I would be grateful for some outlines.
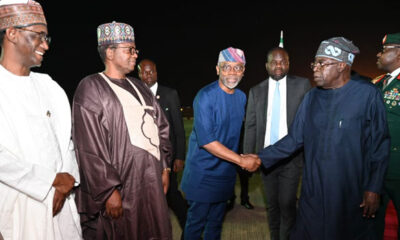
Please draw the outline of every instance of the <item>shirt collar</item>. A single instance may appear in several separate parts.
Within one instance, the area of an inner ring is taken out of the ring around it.
[[[279,83],[285,83],[286,81],[287,75],[285,75],[281,80],[280,78]],[[275,80],[270,77],[269,78],[269,82],[272,82],[274,83],[278,80]]]
[[[397,69],[390,73],[391,77],[395,77],[399,75],[400,73],[400,68],[397,68]]]
[[[151,87],[150,88],[150,89],[152,92],[155,97],[157,92],[158,86],[158,82],[157,82]]]

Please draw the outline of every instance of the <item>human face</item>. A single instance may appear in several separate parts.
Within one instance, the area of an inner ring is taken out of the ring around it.
[[[245,68],[243,63],[233,62],[222,62],[216,67],[217,73],[219,76],[219,82],[221,87],[225,92],[229,92],[229,93],[233,92],[235,87],[238,85],[242,78],[244,74]]]
[[[17,33],[19,36],[19,41],[18,48],[21,54],[21,61],[25,67],[29,68],[33,67],[40,66],[43,59],[44,54],[49,48],[49,43],[47,33],[47,27],[43,25],[34,25],[24,28],[15,28]]]
[[[144,60],[140,63],[139,72],[139,77],[149,88],[153,86],[157,81],[157,72],[155,64],[153,62],[145,60]]]
[[[400,45],[390,44],[386,44],[388,45],[384,45],[382,51],[380,51],[377,55],[378,59],[377,60],[377,68],[386,72],[389,73],[400,67],[400,48],[399,50]]]
[[[279,80],[286,76],[289,70],[289,58],[287,52],[283,50],[279,49],[273,51],[269,54],[267,63],[266,64],[266,68],[268,73],[271,78],[275,80]]]
[[[110,48],[113,52],[113,57],[111,61],[112,63],[119,72],[125,75],[133,71],[135,67],[137,56],[138,58],[138,50],[137,52],[135,43],[131,42],[125,42],[110,47]]]
[[[316,86],[328,89],[331,88],[335,88],[339,86],[338,82],[340,74],[341,74],[339,70],[338,72],[339,65],[340,65],[346,64],[329,58],[321,57],[317,57],[312,65],[312,69],[314,72],[314,80],[316,84]]]

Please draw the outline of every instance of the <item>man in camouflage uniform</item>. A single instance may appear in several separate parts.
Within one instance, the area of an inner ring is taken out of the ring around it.
[[[387,34],[383,39],[383,46],[382,51],[377,54],[377,67],[387,73],[378,77],[373,80],[377,87],[382,90],[384,101],[387,111],[387,118],[391,139],[390,157],[389,164],[384,183],[384,187],[382,193],[382,199],[380,208],[377,214],[377,226],[379,236],[383,238],[386,208],[389,200],[392,200],[397,212],[397,216],[400,223],[400,92],[399,94],[400,86],[400,33],[393,34]],[[400,232],[398,227],[398,236],[400,236]]]

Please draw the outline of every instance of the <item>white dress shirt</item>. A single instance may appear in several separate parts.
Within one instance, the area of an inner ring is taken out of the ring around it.
[[[279,81],[280,103],[280,108],[279,129],[279,139],[287,135],[288,131],[287,122],[287,81],[286,76],[280,80]],[[264,148],[270,145],[271,123],[272,106],[273,102],[274,94],[276,86],[276,80],[274,80],[270,77],[269,76],[268,83],[269,87],[268,88],[268,101],[267,112],[266,131],[264,144]]]
[[[388,82],[386,86],[390,84],[395,77],[400,74],[400,68],[399,68],[394,71],[390,73],[391,77],[392,78],[388,79]]]
[[[158,87],[158,82],[157,82],[151,87],[150,88],[150,89],[152,92],[155,97],[156,95],[156,94]]]

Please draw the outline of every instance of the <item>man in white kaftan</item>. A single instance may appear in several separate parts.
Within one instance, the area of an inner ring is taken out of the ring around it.
[[[73,149],[71,138],[71,114],[68,99],[63,89],[46,74],[35,73],[30,71],[31,67],[40,65],[44,54],[49,47],[49,38],[47,34],[47,26],[41,6],[37,3],[30,1],[20,3],[3,5],[0,1],[0,41],[2,49],[0,61],[0,234],[5,240],[12,239],[36,239],[40,240],[51,239],[81,239],[81,229],[73,195],[70,190],[79,183],[79,173]]]

